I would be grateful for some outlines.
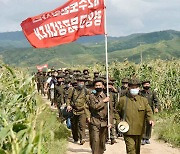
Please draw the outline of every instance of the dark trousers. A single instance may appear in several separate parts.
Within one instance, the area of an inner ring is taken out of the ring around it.
[[[89,132],[91,133],[90,136],[90,145],[92,150],[92,154],[103,154],[105,149],[106,138],[107,132],[107,127],[99,127],[91,124],[90,127],[91,131]]]
[[[81,142],[83,140],[85,139],[85,135],[86,121],[86,115],[84,114],[80,114],[82,115],[73,115],[73,117],[71,119],[71,127],[73,138],[75,141],[78,141],[79,138]]]
[[[124,135],[124,138],[126,146],[126,150],[127,154],[140,154],[140,149],[142,136],[140,135]]]
[[[143,139],[150,139],[151,137],[152,129],[152,125],[149,124],[149,122],[146,122],[145,126],[145,130],[143,135]]]

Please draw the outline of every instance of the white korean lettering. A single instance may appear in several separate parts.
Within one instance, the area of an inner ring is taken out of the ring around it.
[[[76,2],[72,4],[70,6],[70,13],[78,12],[78,2]]]
[[[65,25],[64,27],[60,21],[57,22],[57,23],[59,26],[60,30],[59,31],[59,35],[61,36],[66,35],[67,31],[65,27]]]
[[[47,25],[44,25],[45,29],[49,36],[49,37],[53,37],[53,32],[52,32],[49,24],[45,24]]]
[[[56,30],[55,25],[52,21],[49,25],[51,26],[49,27],[52,27],[54,34],[53,32],[53,37],[56,36],[58,36],[58,34]]]
[[[87,0],[81,0],[79,3],[79,8],[81,8],[82,10],[86,10],[85,9],[87,6]]]
[[[92,0],[88,0],[89,4],[88,8],[93,8],[94,6],[92,2],[90,1]]]
[[[88,16],[88,21],[86,23],[86,27],[91,27],[92,25],[92,20],[94,17],[94,13],[92,11]]]
[[[44,38],[47,38],[48,36],[46,32],[45,31],[43,26],[41,26],[40,25],[39,30],[41,30]]]
[[[33,19],[33,23],[35,23],[41,21],[42,19],[40,16],[39,18]]]
[[[95,11],[94,24],[96,26],[100,26],[101,24],[101,10],[97,11]]]
[[[34,32],[35,34],[38,38],[40,40],[44,38],[40,33],[38,28],[37,28],[33,30],[35,31]]]
[[[55,11],[54,13],[52,13],[54,17],[56,17],[60,15],[61,15],[61,14],[60,10]]]
[[[72,29],[74,29],[76,32],[78,29],[78,17],[73,18],[71,19],[71,23]]]
[[[65,8],[61,10],[61,15],[65,15],[69,14],[69,6],[65,7]]]
[[[94,6],[98,6],[99,4],[99,0],[94,0]]]
[[[81,15],[80,18],[80,28],[84,28],[85,23],[86,25],[87,15]]]

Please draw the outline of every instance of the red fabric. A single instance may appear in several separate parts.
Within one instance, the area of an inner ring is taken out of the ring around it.
[[[42,71],[43,68],[48,68],[48,64],[43,64],[45,65],[37,65],[36,67],[37,69]]]
[[[28,18],[21,23],[21,26],[24,33],[26,37],[32,46],[36,48],[46,48],[55,46],[75,41],[76,40],[80,37],[83,36],[88,36],[104,34],[104,0],[70,0],[62,6],[61,6],[56,9],[52,11],[41,14],[37,16]]]

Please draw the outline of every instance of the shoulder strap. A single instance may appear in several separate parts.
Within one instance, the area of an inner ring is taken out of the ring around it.
[[[128,98],[129,97],[125,96],[126,98],[125,107],[124,105],[124,110],[123,121],[125,121],[126,115],[127,106],[128,102]]]
[[[83,88],[75,99],[72,99],[74,104],[75,104],[75,103],[81,94],[83,90]],[[72,95],[74,98],[75,89],[73,89],[73,95]]]

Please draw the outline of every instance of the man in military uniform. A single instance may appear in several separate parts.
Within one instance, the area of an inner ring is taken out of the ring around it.
[[[62,120],[64,118],[62,117],[60,108],[62,105],[63,104],[64,104],[63,94],[64,90],[64,74],[62,73],[60,74],[56,77],[57,81],[57,85],[56,83],[54,90],[55,90],[54,94],[55,92],[54,101],[57,102],[57,107],[59,112],[59,116]]]
[[[153,119],[153,114],[151,108],[148,103],[148,101],[146,98],[139,95],[140,84],[139,80],[138,80],[134,78],[129,81],[129,89],[127,95],[120,98],[120,100],[117,105],[116,107],[117,111],[121,117],[122,118],[129,124],[129,131],[124,134],[124,138],[126,146],[126,150],[128,154],[140,154],[140,148],[142,136],[143,132],[144,134],[144,130],[145,120],[147,120],[151,126],[152,125],[154,124]]]
[[[111,113],[112,114],[111,117],[112,115],[112,120],[111,122],[112,126],[110,130],[110,135],[111,135],[110,137],[111,141],[111,145],[114,145],[112,144],[117,143],[115,139],[116,135],[115,130],[115,122],[117,118],[115,117],[118,116],[117,113],[116,109],[117,99],[117,94],[116,90],[113,85],[113,82],[111,81],[109,81],[109,92],[110,102],[109,100]]]
[[[75,142],[77,142],[79,138],[80,140],[80,145],[83,145],[85,142],[85,136],[86,118],[86,109],[87,103],[88,97],[87,99],[88,92],[86,88],[85,87],[85,80],[82,78],[78,78],[77,81],[77,87],[70,89],[68,93],[67,105],[67,109],[70,113],[71,109],[73,112],[73,117],[71,118],[72,128],[72,133],[74,141]]]
[[[41,85],[40,87],[41,81],[41,74],[40,76],[41,72],[38,71],[36,75],[36,81],[38,93],[40,92],[40,91]]]
[[[153,113],[157,113],[158,111],[159,105],[159,101],[155,92],[151,90],[151,88],[150,81],[148,80],[146,80],[142,82],[143,90],[141,91],[141,95],[147,98],[148,100],[149,105],[150,105],[153,112]],[[150,125],[147,121],[145,127],[145,132],[144,132],[142,141],[142,145],[149,144],[150,144],[150,140],[152,131],[152,125]]]
[[[121,84],[122,82],[122,86],[119,88],[118,89],[118,101],[119,99],[119,98],[125,95],[126,95],[126,94],[128,91],[128,84],[129,80],[127,78],[123,78],[125,79],[122,79]]]
[[[93,154],[103,154],[105,149],[106,137],[107,133],[108,121],[108,115],[107,102],[109,102],[109,97],[106,97],[105,93],[103,91],[104,87],[104,83],[102,79],[98,79],[94,80],[94,84],[95,92],[94,92],[91,94],[90,94],[88,106],[89,106],[89,114],[87,114],[89,125],[90,123],[90,144],[92,151]],[[112,121],[111,119],[110,121]],[[112,120],[112,117],[111,118]]]
[[[95,79],[100,77],[99,72],[94,72],[94,75],[93,80],[95,80]]]

